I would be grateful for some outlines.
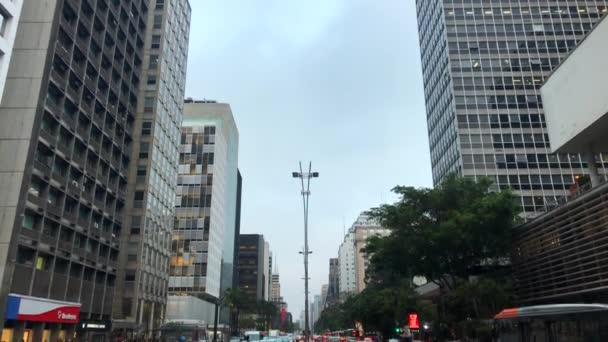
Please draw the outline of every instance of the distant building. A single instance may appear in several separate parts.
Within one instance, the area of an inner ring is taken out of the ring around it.
[[[355,254],[354,238],[355,239],[354,229],[350,229],[344,238],[343,242],[339,248],[339,294],[340,300],[344,300],[347,297],[355,293],[356,289],[356,277]]]
[[[263,258],[263,264],[264,270],[263,274],[264,286],[263,300],[268,301],[270,300],[272,281],[271,276],[272,272],[271,267],[272,267],[271,260],[271,256],[269,244],[266,240],[264,243]]]
[[[271,301],[274,303],[278,303],[276,304],[282,303],[282,299],[281,295],[280,284],[279,274],[272,274],[272,281],[271,294],[272,292]]]
[[[355,238],[354,241],[355,265],[356,287],[356,293],[362,292],[366,286],[366,273],[369,262],[368,258],[364,252],[367,241],[367,239],[373,236],[386,236],[390,234],[390,230],[381,227],[379,223],[368,216],[364,214],[361,214],[353,226]]]
[[[339,279],[340,275],[339,270],[339,258],[331,258],[329,261],[329,275],[328,290],[326,304],[327,306],[331,306],[335,304],[339,301],[339,295],[340,291],[339,286]]]
[[[210,101],[195,101],[187,99],[184,106],[184,121],[182,126],[177,188],[175,202],[176,216],[172,239],[169,286],[169,296],[166,315],[169,320],[194,320],[212,323],[214,316],[214,300],[220,297],[224,290],[232,286],[234,266],[233,266],[238,193],[238,131],[229,105]]]
[[[321,290],[321,311],[326,307],[327,301],[328,289],[329,285],[327,284],[323,284]]]
[[[264,259],[265,254],[264,250],[266,245],[263,235],[253,234],[241,234],[239,240],[239,257],[238,261],[239,289],[243,296],[245,301],[249,307],[250,311],[255,308],[255,304],[264,299],[266,282],[264,277],[265,265]]]

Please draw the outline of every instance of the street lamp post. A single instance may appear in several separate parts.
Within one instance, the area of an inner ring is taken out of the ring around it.
[[[303,172],[301,161],[299,165],[301,171],[292,173],[293,178],[299,178],[301,181],[301,193],[303,201],[304,215],[304,251],[302,253],[304,257],[304,265],[305,297],[305,323],[304,330],[305,342],[309,342],[310,332],[309,316],[308,283],[309,278],[308,275],[308,257],[310,253],[308,243],[308,205],[310,193],[310,179],[319,177],[319,172],[311,172],[311,162],[309,162],[309,168],[307,173]]]

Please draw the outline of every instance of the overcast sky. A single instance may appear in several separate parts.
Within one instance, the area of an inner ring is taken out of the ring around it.
[[[290,176],[300,162],[312,160],[314,170],[320,172],[320,177],[312,182],[310,203],[311,295],[319,294],[321,285],[328,282],[328,258],[337,256],[338,248],[343,239],[343,228],[351,225],[360,212],[394,199],[389,190],[396,185],[431,186],[431,175],[414,0],[190,0],[192,11],[187,89],[186,96],[218,100],[231,105],[240,134],[239,164],[244,181],[241,232],[263,234],[277,259],[283,294],[295,319],[299,319],[303,304],[303,263],[298,251],[303,247],[302,203],[299,183]]]

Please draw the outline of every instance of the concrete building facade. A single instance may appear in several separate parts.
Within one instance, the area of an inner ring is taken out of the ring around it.
[[[438,185],[450,172],[469,177],[487,176],[496,181],[495,189],[513,188],[520,197],[520,203],[526,216],[531,217],[538,215],[564,198],[576,177],[587,173],[587,164],[578,154],[568,153],[553,154],[550,148],[540,88],[548,76],[608,11],[605,0],[569,1],[560,3],[519,1],[461,2],[446,0],[416,0],[428,127],[434,183]],[[600,172],[604,174],[608,159],[603,153],[598,159]]]
[[[3,337],[11,335],[13,339],[51,340],[71,336],[76,331],[78,338],[106,338],[109,330],[115,293],[120,239],[124,232],[128,172],[132,164],[133,134],[147,25],[148,1],[136,0],[128,2],[110,1],[24,0],[18,24],[7,22],[5,29],[17,29],[10,62],[3,56],[9,67],[0,109],[0,192],[4,193],[0,208],[0,274],[0,314],[3,318]],[[42,317],[39,308],[49,308],[53,319]],[[92,329],[94,323],[100,323],[99,329]],[[25,315],[37,316],[29,321]]]
[[[152,331],[158,330],[164,322],[169,274],[169,261],[171,253],[171,236],[175,214],[175,190],[177,182],[179,159],[180,131],[182,122],[191,9],[188,0],[173,1],[151,0],[147,18],[148,31],[145,38],[143,66],[139,99],[135,121],[134,149],[138,154],[134,155],[135,167],[130,169],[128,180],[125,228],[126,234],[122,235],[120,263],[116,287],[121,295],[115,297],[114,312],[114,330],[129,331],[128,336],[141,336],[152,337]]]
[[[354,233],[355,272],[356,282],[356,293],[362,292],[366,286],[366,271],[370,261],[364,252],[364,249],[367,243],[367,239],[374,236],[387,236],[390,234],[390,230],[384,228],[376,221],[372,219],[366,214],[361,214],[353,225]]]
[[[237,218],[238,184],[238,131],[229,105],[210,101],[200,101],[186,100],[182,127],[177,186],[175,199],[176,215],[172,237],[170,267],[168,308],[166,313],[168,321],[193,320],[209,323],[213,321],[214,303],[221,295],[226,288],[232,287],[235,233]],[[184,297],[190,297],[189,303],[196,303],[196,312],[179,305]]]

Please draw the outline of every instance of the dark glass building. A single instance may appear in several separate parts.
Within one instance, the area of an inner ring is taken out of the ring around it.
[[[513,188],[521,197],[521,204],[527,216],[535,216],[564,197],[577,176],[587,173],[587,167],[578,154],[551,154],[539,89],[550,73],[584,37],[608,11],[606,1],[528,1],[416,0],[417,7],[423,76],[434,184],[438,183],[451,172],[470,177],[487,176],[496,181],[496,189]],[[597,156],[601,172],[608,166],[608,155]]]
[[[5,332],[20,340],[22,336],[36,341],[65,339],[76,331],[81,338],[104,338],[110,329],[119,255],[119,240],[123,234],[128,173],[132,163],[133,136],[149,7],[147,0],[24,0],[15,45],[0,109],[0,189],[3,199],[0,205],[0,314]]]

